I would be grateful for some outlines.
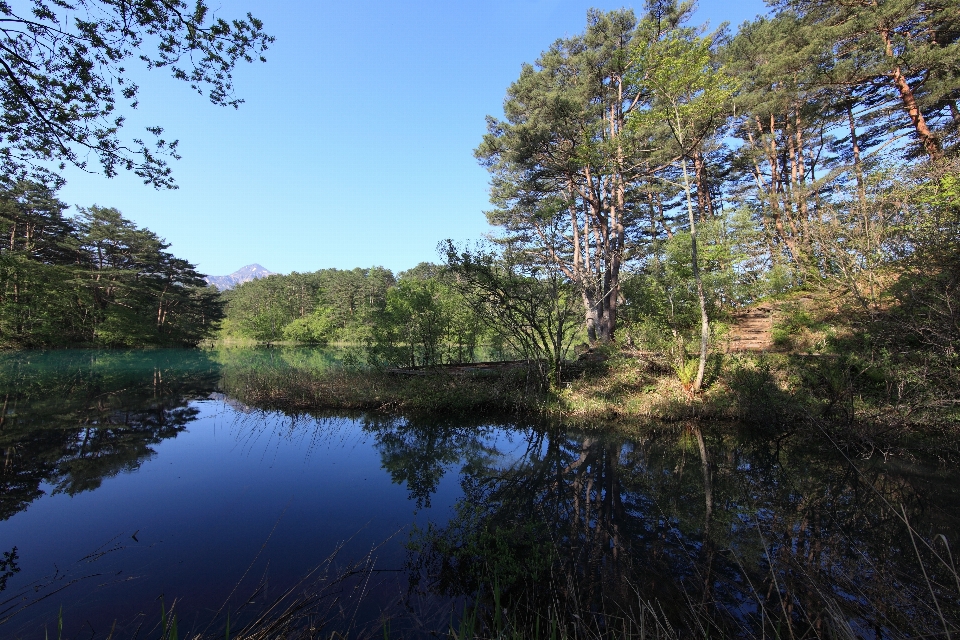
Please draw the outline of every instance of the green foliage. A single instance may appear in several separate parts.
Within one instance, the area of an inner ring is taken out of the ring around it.
[[[584,33],[558,40],[534,62],[523,66],[519,78],[509,86],[504,104],[504,119],[487,118],[487,135],[474,153],[491,174],[491,201],[496,208],[486,213],[489,222],[503,229],[497,241],[532,265],[557,272],[581,298],[588,340],[606,342],[616,337],[621,270],[624,266],[628,240],[640,222],[632,206],[634,194],[626,195],[627,186],[640,182],[649,169],[648,161],[633,156],[637,144],[625,127],[626,116],[641,97],[630,73],[630,49],[637,33],[637,18],[630,8],[606,12],[590,9]]]
[[[779,326],[774,326],[771,333],[773,344],[779,348],[789,348],[792,344],[791,332],[787,329]]]
[[[911,129],[917,147],[914,151],[935,159],[942,157],[942,134],[957,133],[946,126],[940,136],[932,127],[948,112],[955,122],[958,79],[956,60],[960,57],[960,32],[952,3],[941,0],[926,3],[904,0],[851,5],[833,0],[786,0],[780,3],[784,13],[794,13],[808,32],[812,47],[830,53],[816,69],[827,70],[827,78],[841,84],[852,85],[876,103],[878,88],[883,88],[887,102],[898,111],[898,126]]]
[[[376,360],[409,366],[434,366],[445,362],[443,347],[449,332],[450,320],[450,306],[444,295],[447,291],[435,280],[416,280],[408,278],[401,279],[397,286],[387,292],[386,305],[379,315],[373,329],[371,352]]]
[[[773,335],[774,343],[778,346],[789,346],[792,342],[792,336],[798,336],[806,330],[814,332],[830,331],[830,327],[823,322],[815,319],[809,312],[799,305],[786,303],[780,306],[780,318],[773,328]]]
[[[686,342],[699,330],[700,312],[692,277],[692,259],[689,233],[681,230],[658,245],[658,255],[647,263],[646,268],[629,274],[623,281],[624,303],[620,311],[628,333],[635,335],[652,351],[670,351],[676,343],[676,338],[666,338],[673,334]],[[771,269],[756,257],[762,238],[752,224],[748,211],[738,210],[701,223],[697,229],[702,245],[698,258],[709,316],[722,319],[729,310],[747,305],[790,287],[787,267]]]
[[[214,331],[223,313],[217,292],[206,288],[204,280],[191,264],[167,252],[168,245],[149,230],[137,227],[116,210],[100,207],[80,208],[78,217],[66,218],[63,213],[67,206],[57,200],[52,189],[35,183],[17,182],[0,187],[0,230],[7,240],[0,246],[0,347],[45,347],[81,344],[110,346],[195,345]]]
[[[301,307],[290,295],[288,276],[272,275],[241,284],[232,291],[224,295],[226,302],[225,314],[229,323],[228,328],[241,336],[266,342],[277,341],[283,338],[284,327],[298,317],[297,312]]]
[[[680,155],[685,158],[724,121],[723,115],[738,86],[737,81],[726,72],[722,65],[717,65],[711,51],[711,39],[694,37],[689,29],[674,29],[659,37],[639,40],[633,52],[632,73],[637,84],[653,96],[647,108],[632,112],[629,125],[636,131],[650,130],[658,122],[666,122],[677,144]],[[644,26],[653,30],[653,25]]]
[[[364,343],[370,338],[374,317],[385,305],[387,291],[395,282],[393,274],[381,266],[368,269],[338,270],[329,269],[308,273],[292,273],[288,275],[274,275],[244,283],[223,294],[226,301],[226,317],[221,337],[238,337],[266,342],[285,340],[323,343],[333,341]]]
[[[491,336],[470,306],[450,284],[448,276],[440,266],[423,263],[401,275],[398,283],[390,271],[382,268],[343,270],[331,269],[302,274],[276,275],[244,283],[223,295],[227,301],[222,337],[237,337],[266,342],[284,341],[319,344],[339,341],[365,347],[364,361],[393,366],[432,366],[452,362],[472,361],[476,356],[478,344]]]
[[[250,15],[230,21],[216,16],[203,0],[194,3],[177,0],[134,5],[103,0],[83,0],[79,3],[33,0],[22,5],[0,4],[0,18],[8,28],[0,37],[0,58],[4,71],[0,80],[3,95],[0,156],[5,176],[18,175],[31,171],[34,175],[51,176],[46,164],[52,160],[63,167],[67,162],[89,172],[99,167],[108,178],[125,168],[156,188],[175,186],[165,156],[177,158],[177,141],[164,140],[162,127],[146,127],[155,140],[125,139],[121,134],[125,118],[118,111],[125,100],[131,109],[138,105],[138,87],[130,72],[142,60],[148,69],[166,68],[174,79],[185,82],[216,105],[238,107],[242,101],[234,95],[232,71],[238,62],[265,61],[263,55],[273,38],[263,32],[263,23]]]
[[[222,313],[219,295],[207,287],[203,278],[190,263],[165,251],[170,246],[148,229],[136,227],[116,210],[94,206],[88,209],[80,208],[78,219],[80,250],[86,256],[87,270],[77,275],[81,285],[91,293],[97,319],[92,342],[108,346],[141,346],[155,344],[196,344],[215,330]]]
[[[283,340],[308,344],[324,345],[328,343],[334,331],[334,326],[330,311],[326,309],[317,309],[311,315],[297,318],[285,326],[283,330]]]
[[[760,274],[758,296],[759,298],[774,297],[780,296],[789,292],[796,286],[796,279],[794,274],[790,267],[784,264],[774,264],[766,271]]]
[[[694,382],[697,374],[699,363],[697,359],[687,359],[680,364],[675,366],[675,372],[679,380],[683,385],[688,386]]]
[[[469,362],[475,359],[478,344],[487,332],[482,325],[481,320],[458,290],[450,285],[450,274],[439,266],[424,263],[402,274],[397,285],[388,290],[385,307],[375,316],[369,350],[372,360],[385,364],[411,366],[432,366],[453,362]]]
[[[555,388],[559,387],[562,364],[578,334],[579,317],[575,292],[557,273],[524,260],[524,256],[509,251],[461,250],[448,240],[445,247],[447,266],[455,277],[453,282],[469,307],[509,344],[514,352],[521,355],[537,375],[538,383],[546,383]]]

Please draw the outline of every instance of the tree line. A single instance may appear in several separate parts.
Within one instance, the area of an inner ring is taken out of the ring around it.
[[[135,347],[158,345],[194,345],[212,334],[222,316],[222,305],[216,290],[208,287],[193,265],[167,251],[170,246],[150,230],[136,226],[115,209],[96,206],[78,208],[75,216],[66,216],[67,205],[56,197],[55,188],[31,181],[13,181],[0,186],[0,348],[33,348],[84,345],[88,346]]]
[[[423,367],[475,361],[482,358],[522,358],[534,368],[540,379],[558,381],[561,365],[577,337],[583,337],[572,288],[560,276],[544,272],[501,251],[459,248],[447,241],[439,246],[446,259],[441,264],[423,263],[396,275],[382,267],[349,270],[325,269],[310,273],[277,274],[244,283],[222,294],[226,304],[220,336],[267,342],[292,342],[324,345],[337,341],[362,348],[362,359],[372,365]]]
[[[871,319],[899,308],[900,339],[950,358],[960,337],[956,282],[960,281],[960,205],[957,152],[960,81],[960,17],[948,1],[888,0],[856,4],[827,0],[780,0],[766,16],[744,23],[736,31],[690,26],[693,2],[647,0],[641,12],[591,10],[583,33],[555,41],[507,90],[503,118],[490,117],[475,156],[490,171],[492,210],[485,215],[499,231],[487,243],[472,247],[440,244],[441,266],[425,264],[396,276],[382,267],[273,276],[220,295],[227,308],[221,334],[264,341],[347,342],[373,345],[384,360],[423,366],[470,358],[479,344],[499,344],[530,360],[555,379],[574,342],[638,342],[697,360],[694,388],[702,386],[707,353],[716,346],[718,322],[739,307],[804,286],[838,286]],[[52,190],[23,180],[4,186],[3,344],[29,346],[75,342],[118,345],[196,342],[219,319],[216,293],[204,290],[192,266],[171,256],[160,239],[107,209],[91,207],[68,219]]]
[[[484,332],[477,317],[467,308],[451,284],[448,274],[438,265],[424,263],[397,275],[382,267],[349,270],[325,269],[309,273],[277,274],[244,283],[222,294],[226,305],[221,335],[270,342],[284,341],[324,345],[335,341],[368,347],[366,355],[376,362],[412,366],[428,366],[473,359]]]
[[[772,5],[770,14],[742,24],[736,32],[689,25],[693,2],[648,0],[639,16],[630,10],[588,12],[585,32],[556,41],[507,88],[503,118],[487,117],[487,132],[474,154],[490,173],[492,209],[485,215],[498,232],[485,244],[469,247],[441,244],[443,286],[486,327],[558,380],[560,364],[581,337],[596,346],[621,340],[675,352],[684,367],[694,360],[693,390],[702,388],[709,351],[717,346],[717,324],[737,308],[802,287],[839,287],[869,319],[899,308],[899,340],[951,358],[960,336],[956,283],[960,280],[960,197],[958,193],[958,99],[960,95],[960,18],[949,2],[897,0],[852,4],[829,0],[783,0]],[[401,334],[380,331],[392,288],[387,284],[376,311],[365,315],[365,340]],[[343,333],[346,303],[327,297],[320,315]],[[270,323],[273,337],[284,327],[328,326],[287,313],[282,324]],[[394,288],[411,295],[412,278]]]

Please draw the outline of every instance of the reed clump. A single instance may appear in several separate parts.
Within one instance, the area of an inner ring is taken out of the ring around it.
[[[537,386],[531,383],[525,371],[507,371],[489,375],[451,375],[440,370],[418,372],[414,375],[378,370],[349,369],[331,370],[318,373],[290,367],[236,369],[225,372],[221,385],[226,393],[242,403],[262,409],[298,412],[339,409],[395,413],[461,415],[487,412],[493,414],[520,414],[542,411],[548,398]]]

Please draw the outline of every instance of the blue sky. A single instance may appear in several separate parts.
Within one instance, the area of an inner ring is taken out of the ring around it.
[[[490,231],[482,212],[487,208],[487,174],[471,154],[483,135],[485,115],[501,116],[504,93],[524,62],[533,62],[555,39],[583,32],[589,7],[611,10],[625,5],[617,3],[547,0],[439,1],[259,2],[255,0],[212,0],[218,15],[229,18],[252,12],[276,38],[264,64],[242,65],[235,75],[238,92],[247,102],[237,110],[214,107],[183,85],[154,72],[139,76],[141,107],[128,117],[127,136],[139,135],[145,125],[160,124],[169,138],[179,138],[182,160],[172,162],[179,190],[156,191],[129,174],[110,179],[73,170],[64,173],[68,182],[59,195],[69,204],[110,206],[169,241],[172,251],[212,275],[224,275],[254,261],[277,273],[378,265],[399,271],[437,258],[436,244],[443,239],[470,240]],[[732,28],[766,10],[762,0],[700,0],[694,23],[730,21]]]

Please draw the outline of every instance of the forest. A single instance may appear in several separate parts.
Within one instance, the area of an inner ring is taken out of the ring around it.
[[[800,294],[833,301],[815,311],[794,304],[777,329],[783,345],[798,333],[820,327],[814,351],[859,354],[870,366],[954,385],[960,325],[957,288],[960,271],[957,102],[960,92],[960,18],[951,2],[900,0],[850,5],[829,0],[791,0],[775,3],[768,14],[735,29],[691,26],[692,2],[649,0],[641,11],[589,12],[583,33],[556,41],[507,88],[503,118],[491,117],[474,155],[490,174],[491,209],[485,215],[496,231],[477,245],[438,244],[439,260],[396,275],[381,267],[271,276],[220,294],[206,288],[192,265],[167,253],[163,241],[109,209],[90,207],[68,218],[53,189],[22,180],[3,187],[0,340],[7,347],[93,344],[108,346],[191,344],[210,337],[310,343],[342,342],[367,346],[367,357],[380,364],[426,366],[475,360],[480,347],[525,359],[555,385],[574,351],[617,345],[668,355],[677,373],[696,393],[709,384],[711,362],[739,311],[765,301],[790,301]]]
[[[100,207],[78,208],[76,215],[66,216],[67,205],[57,199],[55,189],[41,183],[22,180],[0,185],[0,230],[4,236],[0,246],[0,348],[42,348],[76,346],[126,347],[164,346],[193,346],[213,332],[222,317],[222,304],[216,289],[208,288],[203,278],[190,263],[167,252],[168,245],[150,230],[138,227],[115,209]]]
[[[733,35],[684,26],[692,5],[652,1],[639,21],[632,12],[591,13],[583,35],[557,41],[508,88],[503,119],[488,119],[488,133],[475,154],[490,169],[493,208],[487,218],[504,230],[496,242],[545,269],[560,271],[581,297],[589,339],[610,340],[629,322],[699,343],[694,391],[701,388],[714,322],[729,310],[797,288],[829,288],[839,291],[869,320],[901,309],[901,337],[948,355],[956,345],[957,206],[956,171],[959,18],[950,3],[900,1],[849,5],[825,0],[801,0],[777,3],[770,15],[745,24]]]

